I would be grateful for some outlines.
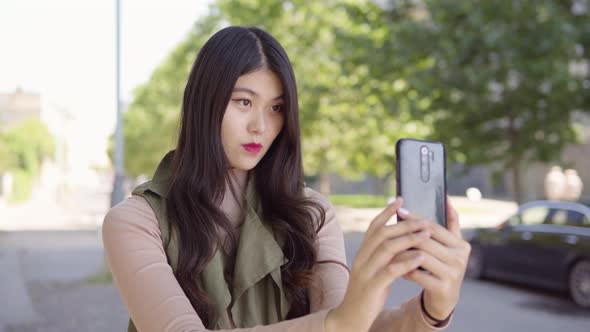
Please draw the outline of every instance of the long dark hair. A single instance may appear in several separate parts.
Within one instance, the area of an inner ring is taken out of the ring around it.
[[[284,98],[284,125],[268,152],[254,169],[255,188],[261,204],[263,221],[271,226],[274,236],[283,239],[283,252],[288,261],[281,269],[283,285],[291,306],[287,319],[298,317],[309,313],[307,288],[313,281],[311,270],[318,259],[314,247],[318,232],[325,222],[325,212],[320,204],[304,196],[304,188],[296,82],[290,60],[278,41],[265,31],[252,27],[227,27],[214,34],[201,49],[192,68],[184,93],[179,137],[173,161],[173,178],[168,195],[167,204],[168,218],[179,233],[179,253],[176,278],[205,325],[208,326],[211,304],[197,280],[214,254],[219,240],[216,231],[218,227],[227,233],[227,238],[235,247],[238,235],[228,218],[219,208],[225,193],[226,184],[230,183],[229,166],[221,141],[221,126],[223,117],[236,81],[240,76],[265,67],[275,73],[282,83]]]

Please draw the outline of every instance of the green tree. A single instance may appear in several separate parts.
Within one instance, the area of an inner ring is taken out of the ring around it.
[[[13,199],[18,200],[23,200],[27,198],[30,192],[34,177],[38,175],[42,162],[48,158],[53,158],[55,151],[54,140],[47,127],[39,119],[29,119],[24,121],[16,127],[4,132],[0,133],[0,156],[2,156],[0,164],[0,172],[10,172],[15,174],[14,186],[15,190]]]
[[[274,35],[286,49],[292,61],[298,82],[304,159],[305,175],[321,175],[323,192],[329,193],[328,174],[335,172],[353,179],[369,174],[387,179],[394,171],[394,141],[405,132],[424,135],[423,126],[418,122],[400,122],[394,117],[388,117],[392,98],[384,99],[385,91],[394,92],[390,84],[376,79],[370,69],[378,67],[367,64],[383,42],[386,31],[378,27],[384,18],[381,9],[368,1],[325,1],[319,2],[299,1],[264,1],[248,0],[232,1],[220,0],[211,9],[211,16],[197,23],[195,29],[164,62],[145,85],[137,89],[135,100],[126,116],[126,166],[130,175],[150,174],[163,154],[173,143],[168,137],[174,137],[182,93],[190,66],[201,45],[219,26],[220,21],[234,25],[260,26]],[[407,119],[408,107],[400,107]],[[365,14],[375,19],[367,20]]]
[[[151,176],[164,154],[174,147],[176,142],[179,118],[183,93],[192,64],[200,48],[205,42],[219,27],[219,16],[213,7],[209,16],[196,23],[192,31],[158,67],[147,82],[136,89],[134,99],[128,110],[124,115],[125,129],[125,168],[128,175],[135,176],[144,175]],[[111,136],[109,152],[112,161],[113,151],[113,140]]]
[[[417,136],[423,136],[426,131],[422,123],[398,121],[399,117],[408,117],[408,108],[398,107],[396,115],[390,112],[395,91],[391,84],[382,80],[383,74],[375,75],[385,58],[377,56],[388,32],[382,27],[385,18],[382,9],[369,1],[324,1],[318,2],[300,1],[235,1],[223,0],[218,2],[222,11],[232,24],[261,26],[278,39],[290,55],[298,82],[301,122],[303,137],[304,166],[307,175],[319,174],[322,193],[329,193],[328,174],[337,173],[350,179],[357,179],[368,174],[387,180],[395,171],[395,141],[410,132]]]
[[[578,138],[574,116],[577,111],[588,109],[583,100],[588,94],[588,85],[584,86],[582,77],[570,70],[571,63],[577,61],[587,51],[581,50],[579,28],[570,6],[565,6],[555,1],[448,1],[426,1],[392,1],[389,8],[390,34],[395,35],[396,43],[388,52],[413,64],[423,63],[423,66],[408,66],[414,70],[405,74],[407,94],[416,91],[417,96],[426,98],[429,102],[423,107],[417,103],[411,104],[415,115],[431,119],[433,127],[432,137],[446,142],[451,156],[455,160],[468,165],[482,164],[498,164],[512,173],[515,199],[522,202],[522,168],[532,162],[558,160],[565,144],[576,142]]]
[[[579,64],[585,65],[585,72],[583,76],[583,81],[582,86],[588,90],[590,86],[590,8],[587,1],[573,0],[568,1],[560,1],[559,3],[564,7],[563,9],[565,12],[570,14],[570,21],[574,25],[577,35],[576,55],[578,56],[576,63]],[[590,93],[581,94],[583,108],[588,109],[588,105],[590,105]]]
[[[15,168],[17,161],[16,155],[12,153],[12,152],[6,141],[6,136],[2,133],[0,133],[0,174],[1,174]]]

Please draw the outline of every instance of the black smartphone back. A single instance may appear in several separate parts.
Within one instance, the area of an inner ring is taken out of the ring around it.
[[[396,181],[397,195],[403,197],[405,208],[418,215],[446,227],[446,154],[444,145],[440,142],[426,141],[405,138],[397,141],[396,146]]]

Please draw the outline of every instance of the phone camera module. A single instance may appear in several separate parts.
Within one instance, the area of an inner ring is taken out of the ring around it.
[[[420,170],[421,180],[425,183],[429,181],[430,177],[430,166],[429,155],[431,151],[429,150],[427,146],[424,146],[420,147]]]

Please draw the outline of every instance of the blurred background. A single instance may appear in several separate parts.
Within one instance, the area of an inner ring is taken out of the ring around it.
[[[395,194],[395,142],[402,137],[437,140],[446,143],[448,192],[461,217],[464,234],[475,249],[459,306],[449,331],[519,331],[524,329],[590,331],[590,142],[590,0],[438,0],[289,0],[129,0],[109,1],[87,0],[3,0],[0,4],[0,331],[110,331],[126,329],[128,316],[104,262],[100,229],[106,211],[129,194],[133,187],[151,177],[163,155],[175,145],[183,90],[192,64],[201,46],[215,32],[226,25],[256,25],[272,33],[287,50],[294,67],[298,85],[306,183],[331,198],[344,230],[349,264],[354,258],[368,223]],[[392,289],[387,305],[397,305],[420,290],[415,285],[399,280]]]

